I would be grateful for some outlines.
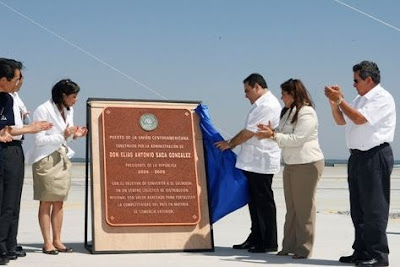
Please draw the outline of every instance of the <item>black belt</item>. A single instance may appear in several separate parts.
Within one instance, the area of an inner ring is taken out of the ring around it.
[[[13,146],[22,146],[22,140],[12,140],[14,141],[4,143],[0,143],[2,147]]]
[[[356,149],[350,149],[350,153],[353,155],[360,155],[370,153],[382,148],[387,147],[385,146],[389,146],[389,143],[385,142],[386,143],[383,143],[378,146],[376,146],[368,150],[364,151]]]

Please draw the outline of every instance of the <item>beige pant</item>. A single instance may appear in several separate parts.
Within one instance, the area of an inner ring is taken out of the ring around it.
[[[317,184],[318,181],[321,176],[324,166],[324,160],[320,160],[320,161],[304,164],[285,165],[283,172],[283,180],[285,200],[287,211],[285,219],[283,246],[282,251],[285,253],[293,253],[307,258],[311,256],[314,242],[315,222],[316,213],[315,196]]]

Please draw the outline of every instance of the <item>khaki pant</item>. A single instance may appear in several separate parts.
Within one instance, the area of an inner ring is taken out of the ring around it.
[[[285,219],[283,246],[282,251],[285,253],[293,253],[307,258],[311,256],[314,242],[315,222],[316,213],[315,196],[317,184],[323,170],[324,164],[324,160],[320,160],[320,161],[304,164],[285,165],[283,172],[283,181],[285,200],[287,211]]]

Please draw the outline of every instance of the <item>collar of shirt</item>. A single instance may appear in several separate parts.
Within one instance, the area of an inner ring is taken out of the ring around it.
[[[17,92],[13,92],[15,93],[11,93],[13,97],[14,101],[16,101],[21,112],[24,113],[28,112],[28,111],[24,103]]]
[[[363,96],[360,97],[365,97],[367,99],[371,99],[377,94],[381,91],[383,90],[383,89],[380,84],[378,84],[374,87],[367,93]]]
[[[253,107],[257,107],[258,106],[267,98],[267,94],[269,93],[269,90],[265,89],[267,91],[262,95],[253,103]]]

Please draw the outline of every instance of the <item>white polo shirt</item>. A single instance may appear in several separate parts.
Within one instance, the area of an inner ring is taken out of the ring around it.
[[[242,144],[241,145],[241,149],[238,155],[236,165],[237,168],[251,172],[266,174],[274,174],[280,171],[280,149],[277,144],[277,143],[270,139],[258,139],[254,136]],[[277,98],[269,90],[254,102],[246,120],[246,129],[252,132],[257,132],[257,124],[261,123],[268,125],[269,120],[275,129],[278,126],[280,118],[281,106]]]
[[[346,141],[349,149],[356,149],[366,151],[385,142],[392,142],[394,137],[396,122],[396,112],[395,103],[392,95],[378,84],[366,94],[363,96],[358,95],[353,101],[351,105],[357,110],[366,118],[367,122],[361,125],[356,125],[346,116],[344,116],[346,121]]]

